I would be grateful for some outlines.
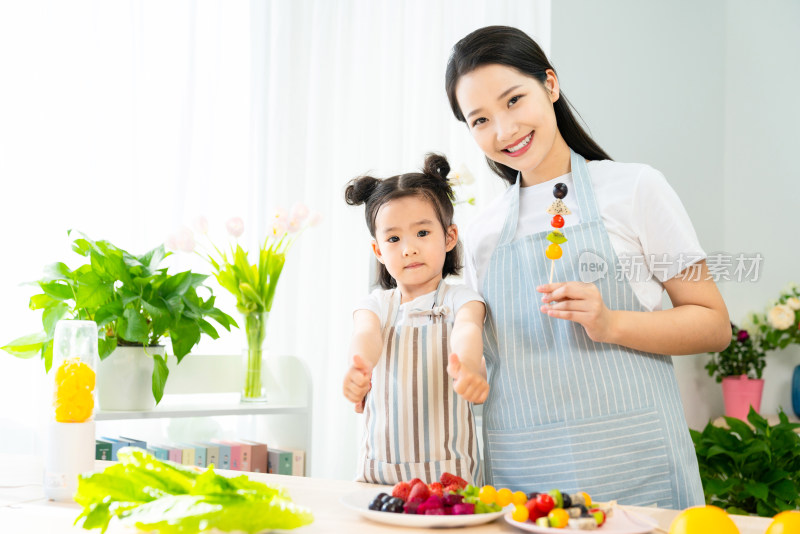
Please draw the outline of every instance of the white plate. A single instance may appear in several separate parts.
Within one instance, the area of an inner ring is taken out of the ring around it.
[[[652,518],[632,512],[616,507],[604,524],[593,532],[605,534],[647,534],[653,531],[659,524]],[[563,534],[566,532],[585,532],[567,528],[567,529],[540,527],[529,521],[523,523],[516,521],[512,518],[512,513],[508,512],[504,516],[505,521],[517,528],[522,530],[539,534]]]
[[[362,490],[344,496],[339,500],[344,506],[355,511],[365,518],[373,521],[397,526],[427,528],[443,528],[473,526],[490,522],[503,515],[504,511],[482,514],[460,515],[446,515],[442,516],[432,515],[420,515],[400,513],[393,513],[369,510],[368,505],[381,491],[377,490]]]

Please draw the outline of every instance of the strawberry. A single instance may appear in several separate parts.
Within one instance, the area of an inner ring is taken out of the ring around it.
[[[443,485],[438,482],[434,482],[428,485],[431,494],[436,495],[440,497],[443,497]]]
[[[450,485],[445,487],[444,490],[447,494],[447,492],[452,493],[457,493],[458,490],[463,489],[457,484],[452,484]]]
[[[421,501],[425,501],[430,497],[431,493],[427,485],[423,484],[417,484],[412,488],[407,496],[408,497],[407,501],[411,502],[416,500]]]
[[[407,502],[411,488],[409,484],[405,482],[398,482],[394,487],[392,491],[392,496],[402,499],[402,500]]]
[[[409,480],[409,485],[412,489],[416,484],[420,483],[424,483],[423,482],[422,480],[418,478],[415,478],[410,481]]]
[[[467,482],[463,479],[457,476],[446,472],[441,475],[440,480],[441,484],[445,487],[453,485],[457,485],[461,490],[467,486]]]

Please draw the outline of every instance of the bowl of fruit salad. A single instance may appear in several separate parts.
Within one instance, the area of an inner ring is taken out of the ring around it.
[[[469,484],[461,478],[445,472],[438,482],[427,484],[418,478],[398,483],[392,488],[391,493],[372,490],[363,490],[343,497],[341,501],[343,505],[356,511],[364,518],[378,522],[400,526],[433,528],[460,527],[482,524],[493,521],[503,515],[503,507],[496,502],[486,503],[480,496],[481,488]]]

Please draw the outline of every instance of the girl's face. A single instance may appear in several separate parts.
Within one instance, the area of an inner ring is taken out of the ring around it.
[[[378,210],[375,227],[375,239],[372,246],[377,259],[384,264],[389,273],[396,281],[404,302],[435,290],[441,278],[446,254],[457,245],[457,228],[453,224],[445,231],[431,202],[416,195],[393,200],[385,204]]]
[[[558,81],[553,71],[548,69],[544,85],[537,79],[504,65],[492,64],[482,66],[460,77],[456,87],[456,99],[472,135],[487,157],[522,173],[523,185],[531,185],[546,181],[569,171],[569,149],[558,130],[553,104],[559,97]]]

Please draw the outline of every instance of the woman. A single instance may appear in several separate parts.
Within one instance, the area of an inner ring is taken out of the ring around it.
[[[484,408],[485,477],[494,485],[526,490],[586,491],[596,499],[680,509],[704,503],[694,449],[686,425],[670,354],[693,354],[723,349],[731,337],[727,310],[715,284],[707,275],[705,257],[684,207],[662,175],[647,165],[616,163],[579,127],[560,88],[558,77],[539,46],[523,32],[514,28],[494,26],[476,30],[455,44],[447,66],[446,89],[454,115],[466,124],[494,171],[511,185],[471,226],[467,239],[466,279],[487,301],[484,347],[490,392]],[[548,240],[562,243],[564,258],[549,260]],[[660,310],[662,291],[666,290],[674,309]]]

